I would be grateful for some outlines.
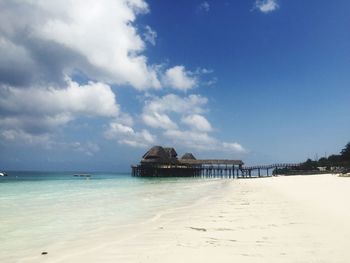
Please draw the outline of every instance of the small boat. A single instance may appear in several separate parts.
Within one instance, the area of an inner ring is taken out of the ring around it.
[[[91,174],[74,174],[75,177],[91,177]]]
[[[8,174],[4,172],[0,172],[0,176],[3,177],[8,176]]]

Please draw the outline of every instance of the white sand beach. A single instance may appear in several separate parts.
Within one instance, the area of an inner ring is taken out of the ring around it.
[[[33,262],[242,262],[304,262],[345,263],[350,262],[350,178],[343,178],[332,175],[314,175],[312,176],[299,176],[233,180],[216,180],[211,182],[224,184],[223,190],[197,202],[190,206],[171,211],[141,225],[126,227],[106,233],[101,239],[88,240],[77,247],[72,247],[63,251],[51,251],[48,255],[33,259]]]

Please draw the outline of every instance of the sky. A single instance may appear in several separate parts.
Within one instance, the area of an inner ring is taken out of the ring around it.
[[[152,145],[161,145],[175,148],[180,156],[186,152],[191,152],[198,158],[241,159],[248,165],[282,162],[299,162],[338,153],[350,139],[350,2],[346,0],[330,1],[308,0],[221,0],[209,1],[193,0],[163,1],[149,0],[20,0],[12,1],[0,0],[0,170],[128,171]]]

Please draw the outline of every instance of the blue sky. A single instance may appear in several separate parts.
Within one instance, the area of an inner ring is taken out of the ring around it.
[[[24,1],[18,2],[0,1],[0,169],[25,170],[87,170],[128,171],[131,163],[137,162],[143,153],[152,145],[174,146],[180,155],[190,150],[196,156],[206,158],[214,157],[242,159],[246,164],[264,164],[276,162],[297,162],[338,152],[350,139],[350,32],[349,1],[341,0],[330,3],[326,1],[249,0],[225,1],[157,1],[133,0],[79,1],[67,0],[63,1]]]

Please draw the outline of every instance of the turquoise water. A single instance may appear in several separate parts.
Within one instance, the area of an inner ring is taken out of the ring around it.
[[[62,248],[79,240],[84,239],[95,238],[113,230],[128,225],[136,225],[151,219],[167,210],[188,205],[208,195],[219,188],[220,184],[213,184],[204,179],[196,178],[139,178],[124,174],[93,173],[90,179],[74,177],[73,173],[25,172],[11,172],[9,176],[0,178],[0,262],[19,262],[23,259],[36,255],[48,248]]]

